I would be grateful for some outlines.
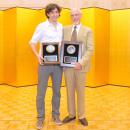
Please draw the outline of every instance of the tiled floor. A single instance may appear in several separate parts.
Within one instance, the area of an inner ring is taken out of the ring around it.
[[[57,126],[52,122],[51,117],[51,102],[52,88],[48,87],[46,95],[46,117],[44,125],[43,130],[130,130],[130,88],[121,87],[117,86],[113,86],[107,85],[109,86],[105,86],[97,88],[87,88],[86,86],[86,116],[88,120],[90,126],[86,127],[81,126],[78,120],[72,122],[68,124],[60,126]],[[35,126],[36,118],[36,107],[35,103],[36,97],[36,86],[33,86],[17,88],[9,86],[4,85],[0,85],[0,130],[36,130]],[[63,87],[61,89],[61,109],[60,107],[61,115],[61,119],[63,119],[67,114],[66,90],[66,89],[67,88]]]

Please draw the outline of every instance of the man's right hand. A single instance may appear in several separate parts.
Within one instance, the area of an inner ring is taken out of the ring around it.
[[[41,55],[38,55],[37,59],[38,57],[38,63],[41,65],[45,64],[43,63],[44,59]]]
[[[41,65],[43,65],[44,57],[43,59],[42,55],[37,52],[37,48],[35,43],[30,43],[31,48],[33,52],[37,58],[38,59],[38,63]]]

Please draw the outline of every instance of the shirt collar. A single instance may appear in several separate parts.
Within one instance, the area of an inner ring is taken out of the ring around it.
[[[74,25],[73,23],[72,29],[74,29],[74,26],[76,26],[78,30],[80,28],[81,24],[81,23],[77,25]]]
[[[49,22],[48,18],[46,21],[47,26],[52,26],[50,27],[55,26],[53,24]],[[58,26],[58,22],[57,21],[56,26]]]

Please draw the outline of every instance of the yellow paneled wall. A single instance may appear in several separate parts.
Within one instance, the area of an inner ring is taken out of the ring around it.
[[[62,9],[60,16],[58,20],[61,24],[62,22],[63,27],[64,26],[71,24],[70,10],[68,9]]]
[[[94,51],[92,59],[91,67],[90,71],[87,75],[87,85],[92,86],[97,86],[107,84],[130,85],[128,78],[130,74],[130,55],[129,51],[130,45],[130,39],[128,35],[130,34],[130,21],[128,16],[130,15],[130,10],[110,11],[102,9],[94,8],[90,8],[86,9],[82,9],[82,15],[83,15],[81,20],[82,24],[92,28],[94,35]],[[7,10],[0,12],[0,62],[3,64],[0,64],[0,83],[7,83],[11,85],[16,85],[16,86],[36,84],[37,82],[37,59],[33,54],[30,48],[28,43],[31,38],[34,31],[37,25],[46,19],[44,12],[44,9],[40,10],[27,9],[23,8],[15,8]],[[61,16],[58,21],[62,23],[63,26],[71,24],[70,11],[69,9],[62,9]],[[65,85],[64,80],[64,76],[63,78],[62,85]],[[51,85],[51,80],[49,80],[49,85]]]
[[[33,54],[30,48],[29,44],[29,40],[30,40],[33,33],[35,29],[38,24],[45,20],[44,10],[33,10],[21,8],[17,8],[17,20],[16,37],[17,37],[16,40],[17,56],[16,60],[17,78],[17,84],[15,85],[23,85],[36,84],[37,82],[37,60],[35,56]]]
[[[84,25],[91,28],[95,36],[95,9],[94,8],[90,8],[88,9],[82,9],[82,17],[81,21],[83,25]],[[87,84],[85,85],[90,86],[94,86],[95,85],[94,78],[95,73],[94,75],[95,71],[95,53],[94,51],[91,63],[91,67],[89,72],[86,76]]]
[[[3,37],[1,34],[1,43],[3,38],[5,43],[1,44],[1,54],[0,59],[1,61],[3,57],[5,62],[1,62],[4,64],[5,69],[4,76],[1,72],[1,78],[5,78],[5,83],[12,85],[18,86],[36,84],[37,82],[37,60],[33,53],[32,52],[29,45],[29,40],[30,40],[35,29],[38,24],[46,20],[44,9],[42,10],[34,10],[22,8],[15,8],[4,11],[4,25],[2,25],[2,21],[0,24],[3,29],[2,28],[0,33],[4,32],[4,33]],[[61,17],[59,18],[59,22],[62,22],[64,26],[65,25],[70,24],[70,18],[68,18],[69,14],[70,11],[68,9],[64,9],[61,14]],[[4,51],[4,56],[2,56],[2,51]],[[49,85],[51,85],[51,80],[49,80]],[[62,83],[64,86],[64,79],[63,77],[63,83]],[[0,15],[2,20],[2,13]],[[2,65],[0,68],[1,68],[2,71]],[[3,48],[2,50],[2,46],[4,46]],[[1,83],[3,83],[2,80]]]
[[[3,23],[3,11],[0,11],[0,83],[4,83],[4,60],[3,49],[4,51],[3,47],[4,43],[3,45],[3,26],[4,28]]]
[[[95,8],[95,71],[94,76],[95,80],[94,81],[95,85],[99,86],[100,85],[104,85],[108,84],[108,75],[109,71],[108,73],[109,67],[109,32],[110,34],[109,27],[110,22],[109,18],[110,12],[107,10],[106,10]]]
[[[3,35],[4,41],[3,45],[4,47],[4,77],[5,83],[10,84],[15,84],[17,80],[15,79],[17,79],[16,74],[16,56],[17,58],[16,51],[16,13],[17,13],[15,8],[13,9],[11,9],[4,11],[4,22],[3,26],[4,36]]]
[[[94,34],[94,51],[91,65],[91,69],[87,76],[87,85],[90,86],[97,86],[104,85],[108,84],[108,76],[109,58],[109,14],[110,14],[108,10],[106,10],[95,8],[92,8],[88,9],[83,9],[82,12],[83,14],[81,22],[85,25],[91,28]]]
[[[109,73],[109,83],[112,84],[123,85],[130,86],[130,51],[130,9],[125,9],[127,10],[123,10],[111,11],[110,14],[110,33],[110,52]]]
[[[37,24],[45,20],[44,10],[35,10],[20,8],[16,8],[9,10],[5,11],[6,18],[5,19],[5,24],[7,24],[6,28],[3,30],[5,30],[5,34],[4,38],[6,39],[5,42],[5,47],[10,48],[10,46],[8,47],[7,45],[8,39],[5,38],[8,37],[10,32],[6,32],[9,25],[10,26],[9,22],[9,18],[12,17],[12,26],[10,27],[10,31],[12,30],[11,37],[12,40],[9,42],[11,42],[12,50],[11,48],[12,54],[9,50],[8,53],[11,53],[10,58],[13,60],[8,61],[6,56],[5,59],[5,67],[7,68],[9,64],[11,69],[7,69],[6,70],[6,79],[7,83],[14,85],[22,85],[35,84],[37,81],[37,60],[31,51],[30,47],[29,47],[28,43],[34,31]],[[83,16],[81,22],[82,20],[83,25],[85,25],[91,28],[92,28],[93,32],[94,32],[94,36],[98,34],[99,32],[98,28],[94,27],[98,24],[94,21],[96,20],[100,22],[100,23],[104,23],[104,19],[108,26],[108,19],[105,19],[108,15],[104,16],[109,12],[107,12],[93,8],[88,8],[90,9],[83,9],[82,12]],[[92,66],[90,72],[87,76],[87,85],[92,86],[106,84],[106,77],[100,79],[103,79],[101,80],[97,80],[100,76],[100,67],[98,68],[99,70],[95,69],[98,67],[94,64],[99,60],[97,60],[98,58],[103,59],[98,56],[105,56],[106,51],[103,51],[104,55],[98,55],[98,52],[94,51],[92,63]],[[71,11],[67,9],[63,9],[60,17],[59,20],[64,26],[67,25],[71,24],[70,12]],[[101,28],[103,29],[99,33],[106,34],[104,39],[97,39],[97,37],[94,38],[95,44],[95,50],[102,50],[102,47],[98,46],[96,45],[100,43],[105,43],[102,41],[107,40],[107,35],[108,37],[107,31],[109,31],[105,28]],[[9,76],[8,73],[9,70],[12,71],[11,74],[13,73],[12,77]],[[100,13],[101,20],[97,19],[98,13]],[[107,70],[108,69],[104,67],[103,69],[105,74],[105,70]],[[62,85],[64,85],[64,76],[63,79]],[[49,84],[51,84],[51,80],[49,80]],[[103,25],[101,24],[100,24],[99,28]],[[12,28],[14,24],[14,31]],[[11,15],[8,18],[7,15]],[[105,59],[104,62],[106,63]]]
[[[34,31],[37,25],[43,21],[47,20],[46,19],[44,10],[33,10],[21,8],[17,8],[17,43],[17,60],[16,58],[17,66],[17,85],[35,84],[37,83],[37,60],[36,58],[31,51],[30,47],[28,43],[31,38]],[[70,18],[68,18],[68,13],[69,13],[67,9],[64,9],[62,12],[61,16],[59,20],[61,22],[65,25],[69,23],[70,23]],[[49,78],[49,85],[51,85],[51,81]],[[62,14],[66,15],[66,19],[63,15]],[[64,85],[64,81],[63,79],[63,83]]]

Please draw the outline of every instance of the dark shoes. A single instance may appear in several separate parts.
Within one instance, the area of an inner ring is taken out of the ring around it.
[[[70,123],[68,122],[72,121],[76,119],[76,117],[71,117],[67,116],[67,118],[66,116],[62,122],[65,123]],[[84,126],[88,126],[88,120],[87,122],[86,118],[81,118],[83,119],[79,119],[80,123]]]
[[[85,126],[88,126],[88,120],[87,122],[86,118],[81,118],[83,119],[79,119],[80,123]]]
[[[66,116],[62,122],[64,123],[67,123],[71,121],[76,119],[76,117],[71,117],[67,116],[67,118]]]

